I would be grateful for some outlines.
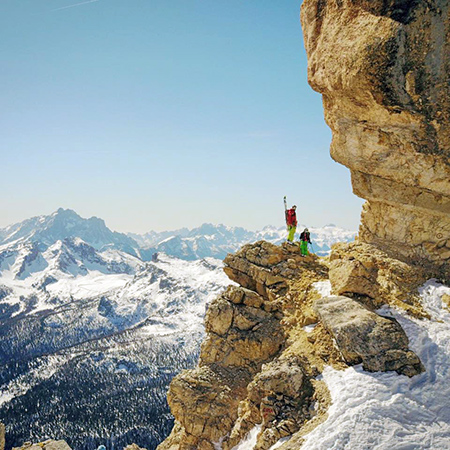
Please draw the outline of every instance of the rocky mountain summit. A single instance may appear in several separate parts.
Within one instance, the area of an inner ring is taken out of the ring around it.
[[[176,423],[159,450],[262,450],[387,448],[448,448],[450,429],[449,405],[450,325],[449,297],[450,249],[450,36],[449,1],[303,0],[302,19],[308,62],[308,76],[311,86],[323,95],[325,118],[333,133],[331,157],[350,168],[354,192],[366,200],[358,240],[333,246],[330,258],[302,257],[297,246],[277,242],[277,233],[271,233],[225,258],[225,272],[234,284],[218,295],[220,282],[199,287],[206,298],[215,284],[217,298],[209,304],[205,318],[206,336],[201,346],[197,367],[180,372],[171,382],[167,399]],[[160,415],[161,409],[146,410],[177,367],[187,367],[195,359],[184,353],[189,344],[200,339],[200,333],[187,329],[182,341],[165,339],[173,325],[171,313],[182,312],[177,317],[200,317],[204,304],[188,285],[175,304],[171,302],[179,284],[164,270],[169,261],[163,260],[143,267],[111,293],[92,297],[87,304],[94,326],[107,331],[99,340],[80,341],[77,329],[70,332],[78,346],[76,355],[70,347],[56,354],[61,364],[72,361],[57,379],[49,372],[45,393],[52,393],[55,383],[79,387],[81,379],[98,394],[102,385],[85,370],[86,361],[113,378],[116,389],[95,410],[92,418],[122,425],[122,438],[132,427],[127,410],[116,411],[126,397],[138,418],[169,419]],[[103,253],[102,233],[84,233],[80,241],[74,241],[69,227],[51,223],[39,235],[46,249],[36,246],[4,248],[2,262],[13,279],[0,293],[6,299],[19,278],[30,279],[49,254],[66,256],[57,259],[64,271],[89,269],[88,264],[103,266],[85,244]],[[205,226],[199,236],[182,229],[176,235],[119,238],[112,236],[115,251],[126,252],[128,265],[135,254],[143,261],[160,248],[167,252],[179,252],[185,260],[233,251],[239,239],[249,238],[243,231],[232,230],[233,248],[222,245],[230,230]],[[17,296],[20,311],[7,309],[7,319],[30,315],[29,304],[35,317],[27,322],[8,321],[17,336],[30,329],[28,322],[51,336],[52,346],[59,336],[59,322],[47,310],[57,283],[44,281],[33,288],[49,293],[44,298]],[[25,226],[0,231],[4,245],[25,245],[32,240]],[[15,365],[7,367],[8,393],[13,396],[23,369]],[[30,411],[29,426],[42,396],[30,386],[31,399],[22,407]],[[107,330],[118,328],[120,312],[132,319],[132,329],[109,336]],[[31,336],[20,346],[30,348],[46,364],[46,347],[36,348]],[[13,422],[16,418],[14,407],[22,401],[18,395],[4,411]],[[144,358],[124,359],[138,345],[145,347]],[[58,236],[64,247],[52,249],[47,237]],[[152,291],[134,300],[141,281]],[[163,317],[154,296],[164,294]],[[67,396],[64,390],[64,404],[71,406],[76,395]],[[107,415],[100,416],[103,406],[113,401]],[[90,439],[80,444],[90,448],[99,441]],[[122,377],[141,367],[136,378]],[[59,302],[60,314],[66,315],[65,302]],[[13,351],[18,339],[11,339],[8,351]],[[155,365],[165,355],[164,365]],[[152,374],[155,366],[163,372]]]
[[[370,279],[355,275],[354,267],[348,263],[345,269],[339,246],[328,262],[313,255],[302,257],[297,247],[285,243],[281,247],[261,241],[244,247],[238,253],[229,255],[225,260],[225,273],[240,286],[231,286],[209,306],[205,320],[207,336],[202,345],[198,368],[183,372],[172,381],[167,399],[177,422],[170,437],[159,446],[159,450],[212,450],[216,448],[231,450],[255,427],[259,427],[254,449],[267,450],[285,437],[291,438],[279,448],[286,449],[299,448],[303,435],[326,417],[330,396],[319,375],[328,364],[339,369],[361,363],[367,371],[392,371],[412,377],[425,370],[418,356],[408,348],[408,339],[400,324],[392,317],[380,315],[377,310],[382,301],[421,316],[421,308],[408,284],[397,284],[398,266],[418,283],[425,278],[421,270],[395,260],[366,244],[353,244],[357,252],[367,251],[375,254],[370,268],[384,271],[384,284],[398,287],[394,295],[383,299],[376,294],[377,280],[372,279],[372,292],[366,292]]]

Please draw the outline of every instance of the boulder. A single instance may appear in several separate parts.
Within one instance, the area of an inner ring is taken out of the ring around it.
[[[353,299],[342,296],[332,296],[316,300],[314,307],[324,326],[332,335],[346,362],[351,365],[362,363],[365,370],[370,371],[394,371],[411,377],[422,372],[424,368],[416,354],[408,349],[408,338],[399,323],[394,319],[381,316],[371,311]]]
[[[300,361],[295,358],[275,360],[267,364],[264,364],[261,370],[248,386],[248,398],[255,403],[260,403],[263,398],[272,395],[280,397],[292,399],[303,400],[312,394],[312,388],[309,380],[305,373]]]
[[[251,372],[256,372],[260,368],[262,363],[266,362],[278,353],[285,339],[283,329],[280,323],[281,316],[265,310],[270,303],[266,302],[256,293],[250,294],[248,291],[233,287],[211,303],[207,311],[205,319],[205,327],[208,335],[201,346],[200,365],[210,364],[214,363],[226,367],[244,367]],[[243,301],[237,304],[227,297],[232,297],[235,301]],[[260,306],[248,306],[248,303]]]
[[[274,297],[273,293],[277,293],[286,288],[285,279],[280,275],[275,274],[271,268],[276,265],[287,259],[286,255],[281,248],[264,241],[260,241],[253,245],[246,245],[237,254],[229,254],[224,260],[225,266],[224,270],[228,277],[243,287],[258,293],[266,299],[271,299]]]
[[[248,386],[248,399],[259,407],[262,424],[262,429],[255,449],[266,450],[276,443],[280,438],[289,436],[298,431],[304,421],[309,418],[309,408],[313,391],[311,383],[299,361],[294,358],[287,360],[276,360],[264,366],[261,371]]]
[[[142,448],[137,445],[138,444],[133,443],[129,445],[125,447],[124,446],[124,450],[147,450],[144,448]]]
[[[312,395],[314,391],[309,377],[304,370],[304,362],[293,356],[286,358],[280,358],[263,365],[260,372],[256,375],[247,388],[248,393],[247,398],[240,406],[240,417],[231,432],[222,443],[222,449],[227,450],[232,450],[256,424],[260,423],[261,427],[254,450],[269,450],[279,439],[296,433],[306,420],[310,417],[309,408],[312,402]]]
[[[429,314],[424,309],[421,303],[417,288],[429,278],[429,273],[418,266],[412,266],[406,263],[390,257],[384,252],[372,245],[356,242],[351,243],[342,243],[334,245],[330,256],[330,263],[329,276],[332,287],[332,294],[350,296],[354,295],[367,297],[371,300],[366,303],[377,309],[383,304],[390,304],[402,308],[416,317],[429,318]]]
[[[200,443],[204,441],[203,446],[209,443],[218,441],[230,431],[238,415],[238,404],[246,396],[246,386],[250,379],[249,373],[244,370],[232,370],[212,365],[186,371],[175,377],[170,386],[168,394],[168,400],[172,413],[180,424],[185,435],[184,442],[190,442],[194,448],[201,448]]]

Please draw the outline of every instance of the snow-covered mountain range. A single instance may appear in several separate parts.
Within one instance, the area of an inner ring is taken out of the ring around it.
[[[191,230],[183,229],[160,233],[152,232],[143,235],[127,234],[141,245],[140,253],[143,259],[148,259],[150,255],[156,252],[161,252],[184,259],[191,260],[207,257],[222,259],[229,253],[238,250],[243,244],[264,240],[276,244],[280,244],[286,240],[286,227],[267,226],[258,231],[249,231],[240,227],[229,227],[222,225],[205,224]],[[324,256],[328,254],[334,242],[347,242],[355,239],[356,232],[343,229],[331,224],[322,227],[309,227],[312,243],[312,251],[320,256]],[[306,227],[300,224],[297,230],[301,231]]]
[[[143,235],[130,233],[126,234],[111,231],[102,219],[94,217],[87,219],[81,218],[75,211],[61,209],[48,216],[35,217],[0,230],[0,252],[6,248],[16,250],[25,243],[38,243],[40,248],[34,248],[35,253],[60,241],[77,239],[78,246],[82,242],[89,245],[97,252],[104,252],[109,249],[118,251],[137,257],[143,261],[150,261],[153,254],[162,252],[186,260],[193,260],[208,257],[223,259],[229,252],[234,252],[244,244],[264,240],[278,245],[286,239],[285,227],[267,226],[258,231],[250,231],[240,227],[230,227],[223,225],[204,224],[194,229],[183,228],[178,230],[159,232],[151,231]],[[313,244],[312,250],[319,255],[326,255],[330,250],[331,245],[336,242],[346,242],[354,239],[356,232],[343,229],[331,224],[321,227],[309,227]],[[298,230],[302,231],[305,225],[299,225]]]
[[[106,441],[113,449],[138,440],[150,450],[166,436],[172,425],[165,397],[168,384],[176,373],[195,364],[203,334],[203,318],[206,306],[230,282],[223,272],[221,259],[246,243],[264,239],[276,243],[285,240],[284,228],[267,227],[258,232],[218,225],[205,224],[198,228],[159,233],[151,232],[143,236],[113,232],[98,218],[84,219],[71,210],[60,209],[51,215],[36,217],[0,230],[0,421],[6,422],[9,446],[56,436],[64,438],[76,449],[91,449]],[[310,228],[315,251],[326,253],[333,242],[352,240],[355,234],[330,225],[322,228]]]

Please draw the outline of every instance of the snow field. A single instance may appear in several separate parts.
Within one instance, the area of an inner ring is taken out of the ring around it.
[[[124,288],[127,283],[133,279],[133,275],[121,274],[112,274],[106,275],[99,272],[93,271],[84,276],[78,276],[74,278],[64,278],[47,286],[46,289],[51,295],[67,298],[80,299],[103,295],[109,292],[117,289]]]

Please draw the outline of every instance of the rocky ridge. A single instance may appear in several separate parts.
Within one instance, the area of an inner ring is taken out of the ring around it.
[[[370,0],[305,0],[302,5],[301,19],[308,60],[308,80],[313,89],[322,94],[326,121],[332,131],[331,155],[336,161],[350,168],[354,193],[368,201],[364,205],[359,233],[359,241],[372,244],[398,259],[425,266],[443,276],[448,276],[450,268],[450,5],[447,0],[419,1],[415,2]]]
[[[177,422],[169,438],[159,446],[159,450],[212,450],[216,448],[231,450],[257,425],[260,429],[255,449],[267,450],[282,438],[289,436],[289,441],[282,445],[282,449],[298,448],[304,434],[325,419],[330,400],[326,386],[317,378],[327,364],[339,369],[362,362],[365,369],[371,371],[393,371],[410,376],[420,373],[423,367],[418,357],[408,349],[408,337],[395,319],[380,316],[374,310],[384,302],[403,307],[407,312],[416,311],[410,286],[398,286],[396,294],[389,298],[378,297],[375,284],[370,296],[363,290],[367,279],[355,277],[353,267],[349,264],[346,270],[335,261],[340,261],[339,246],[330,261],[315,256],[301,257],[298,247],[286,244],[281,247],[263,241],[243,247],[238,253],[226,257],[224,271],[240,286],[231,286],[210,305],[205,318],[207,336],[202,345],[199,363],[196,369],[183,372],[172,381],[167,399]],[[371,262],[374,270],[383,271],[384,283],[395,285],[395,261],[373,248],[377,257]],[[345,289],[346,296],[321,295],[329,280],[346,278],[352,282],[344,285],[332,281],[333,294]],[[411,277],[420,280],[418,269],[397,264]]]
[[[122,446],[133,440],[145,447],[154,449],[173,427],[166,400],[167,387],[173,376],[181,370],[195,367],[203,334],[205,307],[228,283],[220,261],[208,258],[190,262],[149,251],[146,262],[142,252],[149,250],[124,235],[110,231],[101,219],[84,219],[73,211],[60,209],[49,216],[35,217],[0,231],[0,339],[3,344],[0,351],[0,419],[7,424],[8,450],[25,442],[40,442],[50,436],[65,439],[71,447]],[[259,233],[224,226],[205,225],[193,230],[180,230],[184,237],[178,244],[189,244],[194,259],[203,254],[227,255],[249,241],[255,241]],[[315,248],[323,251],[338,239],[348,240],[353,234],[331,225],[312,231]],[[267,226],[260,235],[278,242],[285,237],[285,230]],[[171,253],[179,254],[180,246],[174,245]],[[163,235],[154,236],[154,243],[160,243]],[[83,413],[87,403],[93,414]],[[174,244],[173,238],[163,244]],[[52,404],[60,404],[56,411]]]

